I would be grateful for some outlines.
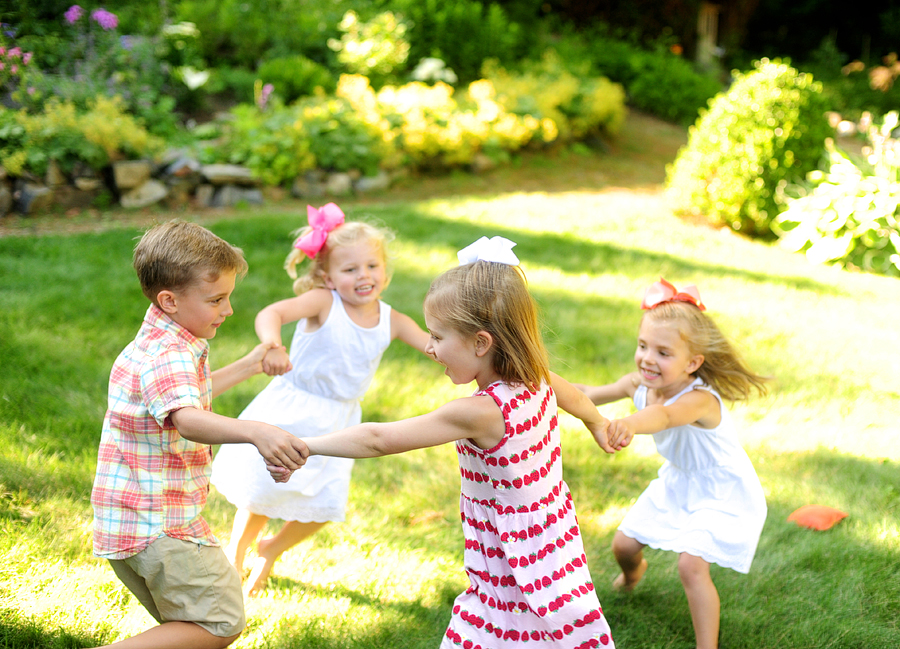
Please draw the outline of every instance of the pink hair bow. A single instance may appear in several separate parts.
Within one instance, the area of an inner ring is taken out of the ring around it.
[[[675,286],[661,277],[659,281],[652,284],[646,291],[640,308],[647,310],[655,307],[662,303],[676,301],[686,302],[694,305],[701,311],[705,311],[706,309],[701,300],[699,291],[695,285],[687,285],[679,292]]]
[[[308,205],[308,220],[311,230],[297,239],[293,246],[302,251],[312,260],[325,244],[329,233],[345,222],[345,215],[336,204],[331,202],[318,209]]]

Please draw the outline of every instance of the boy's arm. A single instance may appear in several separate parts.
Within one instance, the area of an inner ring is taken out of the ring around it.
[[[263,371],[262,361],[268,351],[278,347],[273,342],[267,345],[261,343],[255,347],[244,357],[224,367],[211,372],[212,390],[212,398],[216,397],[237,384]]]
[[[391,312],[391,340],[398,339],[422,353],[425,354],[425,348],[430,336],[410,317],[402,313],[392,309]]]
[[[574,384],[576,388],[585,393],[594,405],[601,405],[625,398],[630,398],[634,395],[636,388],[640,383],[639,377],[637,372],[633,372],[624,376],[614,383],[596,386],[592,386],[581,384]]]
[[[597,444],[608,453],[613,453],[617,450],[627,445],[630,439],[622,441],[618,439],[615,445],[610,443],[607,431],[610,421],[600,414],[589,398],[580,390],[563,378],[551,372],[551,385],[556,396],[558,406],[567,412],[580,419],[592,434]]]
[[[292,471],[300,468],[305,463],[310,451],[302,440],[279,428],[261,422],[229,418],[212,412],[193,407],[184,407],[172,412],[169,416],[181,436],[188,440],[209,445],[228,443],[250,443],[256,446],[267,464],[286,468]]]

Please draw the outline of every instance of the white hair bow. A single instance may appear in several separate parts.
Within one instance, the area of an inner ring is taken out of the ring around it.
[[[518,244],[500,236],[495,236],[489,239],[484,236],[457,253],[460,265],[472,263],[480,260],[484,261],[501,263],[514,266],[520,263],[516,255],[512,252],[512,248]]]

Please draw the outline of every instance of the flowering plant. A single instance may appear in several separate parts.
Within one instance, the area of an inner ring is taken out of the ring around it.
[[[8,48],[4,46],[0,46],[0,91],[8,89],[12,92],[20,84],[27,66],[29,65],[33,56],[31,52],[23,52],[21,48],[17,47]]]

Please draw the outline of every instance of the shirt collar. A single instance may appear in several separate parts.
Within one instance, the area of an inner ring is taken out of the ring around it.
[[[156,305],[151,303],[145,315],[144,319],[145,325],[162,330],[169,334],[178,338],[186,343],[197,359],[207,355],[209,346],[208,340],[198,338],[184,327],[176,322]]]

